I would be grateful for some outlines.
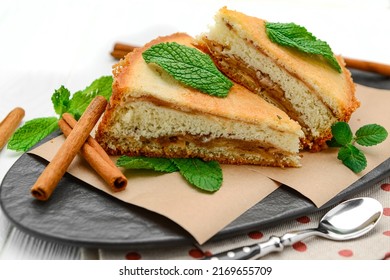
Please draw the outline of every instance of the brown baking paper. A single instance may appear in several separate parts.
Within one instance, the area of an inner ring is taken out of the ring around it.
[[[133,170],[124,172],[129,179],[127,188],[121,192],[113,193],[84,160],[78,156],[67,171],[72,175],[97,188],[119,199],[155,212],[165,216],[172,220],[188,231],[200,244],[205,242],[219,231],[269,194],[278,188],[280,182],[298,191],[312,201],[318,208],[324,204],[365,174],[390,157],[390,138],[377,146],[365,148],[361,147],[367,158],[368,166],[362,173],[355,174],[343,165],[337,158],[337,149],[331,149],[318,153],[302,153],[302,168],[276,168],[268,167],[223,165],[223,184],[220,190],[212,194],[202,192],[191,186],[183,179],[179,173],[161,174],[150,172]],[[354,114],[350,122],[353,131],[365,124],[376,123],[382,125],[390,132],[390,91],[378,90],[357,85],[357,97],[362,102],[361,106]],[[30,152],[50,161],[64,140],[62,135],[34,149]]]
[[[261,174],[256,170],[252,170],[247,166],[238,166],[226,165],[222,166],[223,172],[223,185],[219,191],[211,194],[200,191],[187,183],[178,172],[166,174],[161,174],[157,172],[133,170],[128,170],[124,173],[128,179],[128,184],[126,190],[119,192],[112,192],[106,184],[89,166],[85,160],[77,156],[68,169],[68,173],[97,188],[119,199],[155,212],[165,216],[177,223],[191,234],[199,244],[202,244],[243,213],[279,187],[279,184]],[[30,152],[50,161],[65,139],[63,136],[59,136]]]

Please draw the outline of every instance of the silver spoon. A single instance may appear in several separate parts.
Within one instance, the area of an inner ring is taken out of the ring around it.
[[[353,239],[361,236],[373,229],[382,216],[383,208],[381,204],[376,200],[372,198],[354,198],[346,201],[338,205],[325,214],[320,221],[319,226],[315,228],[292,232],[286,234],[281,237],[271,236],[268,241],[248,246],[236,248],[228,251],[204,258],[204,260],[232,260],[255,259],[272,252],[282,251],[284,247],[289,246],[310,236],[318,236],[337,241]]]

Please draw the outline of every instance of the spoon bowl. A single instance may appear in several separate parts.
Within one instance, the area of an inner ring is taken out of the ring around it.
[[[320,231],[327,235],[327,238],[335,240],[344,240],[356,238],[361,236],[373,229],[381,217],[382,216],[383,208],[381,204],[377,200],[370,198],[357,198],[355,199],[351,199],[340,204],[325,214],[320,221],[318,229]]]
[[[318,227],[294,232],[287,233],[280,237],[275,236],[271,236],[269,240],[261,243],[257,243],[249,246],[241,247],[204,258],[206,260],[230,260],[253,259],[261,257],[272,252],[282,251],[284,247],[289,246],[310,236],[318,236],[329,239],[339,241],[357,238],[367,233],[374,228],[382,216],[383,210],[383,206],[376,200],[372,198],[354,198],[339,204],[324,215],[320,221]]]

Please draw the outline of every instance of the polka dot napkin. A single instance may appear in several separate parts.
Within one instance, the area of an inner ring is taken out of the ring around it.
[[[309,259],[326,260],[349,259],[371,260],[390,259],[390,177],[354,196],[355,197],[371,197],[376,199],[383,205],[383,216],[375,228],[364,236],[350,241],[333,241],[318,237],[312,237],[296,243],[290,247],[286,247],[283,252],[272,253],[262,258],[272,260],[302,260]],[[193,259],[197,259],[231,249],[237,247],[248,245],[254,243],[267,241],[271,235],[281,236],[290,231],[317,227],[320,219],[328,210],[323,210],[316,213],[301,217],[270,228],[259,229],[224,240],[215,242],[208,242],[201,246],[197,245],[176,247],[165,247],[153,249],[143,249],[131,248],[119,250],[98,250],[94,256],[100,259],[144,260]],[[91,258],[92,251],[85,250],[81,253],[84,258]]]

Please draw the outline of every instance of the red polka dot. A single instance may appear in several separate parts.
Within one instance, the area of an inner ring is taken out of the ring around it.
[[[390,208],[384,208],[383,211],[383,215],[386,216],[390,216]]]
[[[307,216],[303,216],[296,219],[296,221],[298,221],[300,223],[305,224],[310,222],[310,218]]]
[[[349,257],[353,256],[353,252],[351,250],[347,249],[343,250],[341,250],[337,253],[341,256],[344,257]]]
[[[390,193],[390,184],[388,183],[383,184],[381,185],[381,189],[385,191],[389,191]]]
[[[205,250],[204,255],[208,257],[212,256],[212,253],[210,251],[206,251]]]
[[[203,252],[202,250],[198,249],[191,249],[188,253],[191,257],[196,259],[200,259],[206,256],[210,256],[212,255],[211,252],[207,251]]]
[[[386,236],[390,236],[390,230],[388,231],[383,232],[384,235]]]
[[[130,252],[126,254],[125,257],[128,260],[139,260],[141,259],[141,255],[139,253],[135,252]]]
[[[298,241],[300,242],[297,242],[292,245],[293,249],[299,252],[305,252],[307,249],[307,247],[305,243]]]
[[[248,237],[252,239],[261,239],[263,237],[263,233],[262,233],[259,231],[253,231],[248,233]]]

